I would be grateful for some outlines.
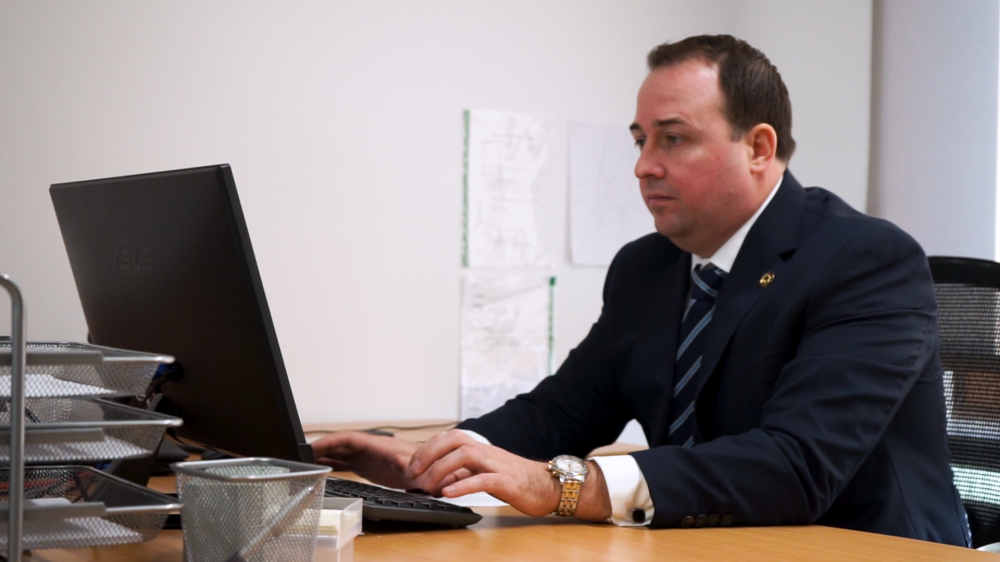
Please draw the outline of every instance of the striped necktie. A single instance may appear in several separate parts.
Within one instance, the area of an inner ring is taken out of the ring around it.
[[[669,430],[669,444],[682,446],[686,448],[694,444],[696,390],[701,362],[706,330],[713,316],[716,300],[727,273],[710,264],[694,268],[692,272],[691,294],[680,327],[675,368],[671,423]]]

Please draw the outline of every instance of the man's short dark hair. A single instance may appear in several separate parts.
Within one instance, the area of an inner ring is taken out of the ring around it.
[[[795,142],[791,135],[792,117],[788,91],[778,71],[764,54],[744,41],[729,35],[702,35],[690,37],[674,43],[665,43],[655,48],[649,53],[647,60],[650,71],[695,59],[700,59],[717,66],[720,86],[725,106],[723,111],[733,131],[734,137],[738,138],[760,123],[770,124],[776,130],[778,143],[776,157],[787,163],[795,149]]]

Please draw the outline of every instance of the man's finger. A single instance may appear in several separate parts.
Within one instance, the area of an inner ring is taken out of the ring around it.
[[[343,431],[345,432],[335,432],[327,435],[310,444],[314,452],[314,456],[328,456],[331,451],[342,449],[356,449],[359,444],[357,438],[359,434],[356,432]]]
[[[452,430],[445,433],[436,435],[419,447],[412,457],[407,470],[411,478],[419,476],[429,467],[435,464],[438,460],[457,448],[468,443],[475,443],[475,441],[459,430]]]
[[[440,494],[441,488],[452,483],[451,476],[457,473],[463,473],[469,475],[492,472],[506,472],[502,467],[502,459],[497,458],[504,453],[492,447],[474,442],[460,446],[437,460],[417,479],[423,488],[435,494]]]
[[[528,515],[535,516],[542,516],[553,512],[556,506],[547,499],[547,490],[533,486],[530,480],[513,474],[484,473],[474,475],[443,488],[441,493],[446,497],[453,498],[476,492],[485,492],[519,510]],[[546,484],[552,483],[547,480]]]
[[[503,475],[492,473],[484,473],[471,476],[449,485],[442,489],[442,495],[451,498],[458,497],[473,493],[482,492],[486,492],[501,500],[509,503],[510,493],[508,481]]]
[[[348,464],[343,461],[339,459],[326,457],[315,458],[315,463],[329,466],[336,471],[346,471],[350,468]]]
[[[454,472],[445,478],[441,481],[440,486],[444,487],[454,483],[472,476],[472,473],[467,469],[463,468]]]

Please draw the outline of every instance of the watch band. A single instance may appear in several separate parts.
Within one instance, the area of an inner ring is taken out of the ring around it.
[[[574,515],[578,505],[579,496],[582,482],[568,479],[564,477],[560,479],[562,486],[562,494],[555,514],[559,516],[570,516]]]
[[[553,477],[557,478],[561,485],[561,494],[559,502],[554,514],[560,516],[571,516],[575,514],[578,504],[582,487],[588,472],[586,462],[580,458],[568,455],[560,455],[548,462],[548,468]]]

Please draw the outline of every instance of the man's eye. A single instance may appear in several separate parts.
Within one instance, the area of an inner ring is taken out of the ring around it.
[[[680,144],[683,140],[681,136],[675,135],[665,135],[664,140],[665,144],[673,146]]]
[[[635,146],[640,149],[642,149],[645,143],[645,139],[643,138],[636,138],[635,141]]]

